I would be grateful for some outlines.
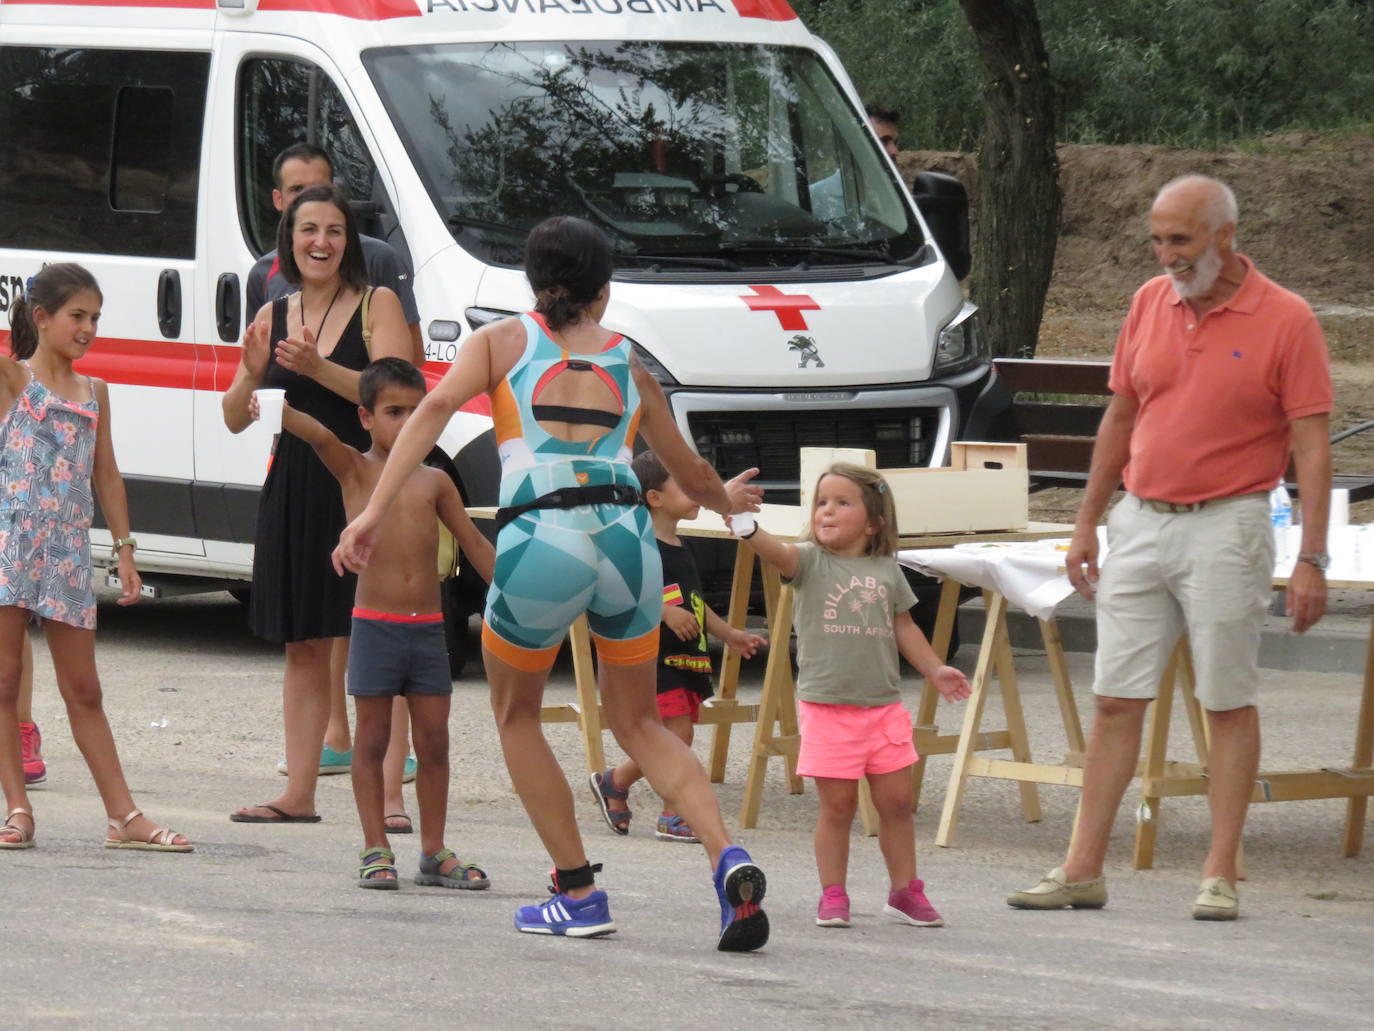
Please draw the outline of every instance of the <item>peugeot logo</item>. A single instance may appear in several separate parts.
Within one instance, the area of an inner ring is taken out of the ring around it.
[[[817,368],[824,368],[825,364],[820,356],[814,339],[808,336],[797,334],[788,343],[788,347],[799,352],[800,360],[797,368],[807,368],[809,363],[814,361]]]

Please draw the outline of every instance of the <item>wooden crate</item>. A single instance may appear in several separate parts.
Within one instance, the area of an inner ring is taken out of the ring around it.
[[[893,490],[900,534],[907,535],[946,532],[1008,530],[1027,528],[1029,483],[1026,450],[1024,443],[956,442],[951,445],[951,466],[884,469],[880,471]],[[815,486],[820,474],[833,462],[841,461],[876,468],[875,452],[859,449],[802,448],[801,453],[801,504],[803,513],[811,510]]]
[[[1018,530],[1027,528],[1029,484],[1025,443],[954,442],[951,446],[950,467],[888,469],[880,470],[893,490],[900,533],[907,535],[936,532]]]

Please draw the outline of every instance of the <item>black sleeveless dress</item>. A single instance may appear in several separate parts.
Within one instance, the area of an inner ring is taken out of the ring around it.
[[[346,522],[340,486],[309,445],[284,430],[279,438],[260,496],[256,534],[249,624],[254,635],[279,643],[349,635],[356,579],[352,574],[341,577],[335,573],[329,557]],[[315,418],[344,442],[364,452],[370,447],[370,437],[359,422],[356,404],[307,377],[285,369],[273,360],[269,364],[262,387],[285,388],[287,402],[294,408]],[[328,360],[358,372],[370,361],[363,341],[360,308],[355,311]],[[273,301],[271,335],[273,345],[287,335],[287,297]]]

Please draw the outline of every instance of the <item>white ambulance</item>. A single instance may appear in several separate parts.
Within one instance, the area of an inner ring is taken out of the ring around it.
[[[853,87],[829,47],[808,32],[783,0],[0,0],[0,320],[28,277],[50,260],[78,260],[96,275],[106,295],[99,342],[81,367],[110,381],[116,445],[146,574],[248,578],[257,494],[268,446],[256,427],[236,437],[224,429],[219,398],[238,366],[246,271],[274,243],[273,156],[298,140],[322,143],[355,198],[364,231],[389,241],[413,271],[430,374],[440,374],[475,327],[531,306],[520,263],[525,232],[550,214],[573,213],[602,225],[615,245],[616,272],[606,324],[634,340],[638,355],[664,386],[683,434],[723,474],[758,465],[773,496],[796,487],[800,445],[876,447],[881,465],[941,464],[956,434],[979,436],[992,403],[990,366],[957,279],[967,272],[966,204],[957,182],[924,176],[926,222],[868,127]],[[441,442],[471,503],[493,503],[498,472],[485,398],[457,416]]]

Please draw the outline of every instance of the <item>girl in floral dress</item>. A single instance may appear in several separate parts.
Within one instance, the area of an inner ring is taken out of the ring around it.
[[[108,389],[105,383],[77,373],[72,364],[85,355],[93,341],[103,298],[94,278],[79,264],[50,264],[30,280],[24,297],[10,306],[11,349],[17,360],[0,356],[0,522],[0,789],[4,792],[7,818],[0,830],[0,849],[33,848],[35,825],[25,787],[17,715],[22,646],[30,619],[41,620],[76,743],[87,763],[109,817],[106,847],[178,852],[193,850],[186,837],[155,825],[134,806],[103,706],[94,653],[96,614],[89,540],[95,490],[116,545],[123,606],[139,600],[141,581],[134,564],[125,492],[110,438]]]

